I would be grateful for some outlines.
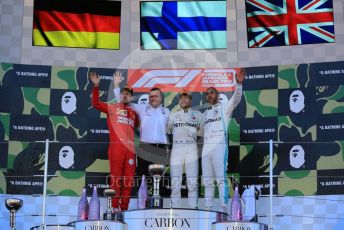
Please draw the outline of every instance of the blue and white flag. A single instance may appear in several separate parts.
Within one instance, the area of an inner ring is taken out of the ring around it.
[[[227,47],[226,26],[226,1],[190,1],[184,2],[171,1],[167,2],[141,2],[141,43],[142,49],[223,49]]]

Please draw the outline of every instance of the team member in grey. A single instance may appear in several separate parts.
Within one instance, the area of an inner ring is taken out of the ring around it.
[[[187,178],[188,196],[188,203],[191,208],[197,208],[198,188],[198,159],[197,136],[200,129],[201,121],[201,112],[191,109],[191,101],[192,97],[190,92],[184,90],[179,93],[179,105],[177,110],[170,113],[168,121],[167,131],[172,134],[173,140],[170,164],[171,186],[171,204],[172,208],[179,208],[180,206],[181,191],[183,168],[185,168]]]

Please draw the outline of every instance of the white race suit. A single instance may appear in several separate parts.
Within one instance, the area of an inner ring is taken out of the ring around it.
[[[173,141],[170,164],[171,168],[170,174],[172,179],[171,184],[171,204],[174,209],[180,207],[181,190],[183,169],[185,168],[187,178],[188,196],[188,201],[190,208],[197,208],[198,188],[198,156],[197,137],[200,127],[202,114],[198,111],[190,109],[179,109],[170,113],[168,121],[167,130],[173,134]]]
[[[219,196],[222,209],[227,206],[228,200],[228,192],[227,177],[226,173],[228,161],[228,132],[227,134],[228,127],[233,111],[240,102],[242,94],[242,84],[236,84],[234,93],[228,102],[223,104],[218,103],[208,108],[203,114],[202,122],[204,135],[204,143],[202,153],[202,178],[205,189],[205,209],[212,209],[213,205],[213,200],[215,188],[214,181],[216,180],[219,191]]]

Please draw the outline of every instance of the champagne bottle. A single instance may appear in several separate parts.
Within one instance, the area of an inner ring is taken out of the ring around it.
[[[231,205],[231,220],[234,221],[240,221],[242,220],[241,207],[240,197],[238,189],[238,187],[235,187],[235,190]]]
[[[94,185],[93,192],[90,202],[89,208],[89,212],[88,219],[91,220],[99,220],[100,218],[100,201],[97,192],[97,187],[95,186]]]
[[[145,176],[144,174],[142,177],[142,178],[140,187],[138,193],[138,209],[145,209],[146,207],[148,196],[148,190],[146,181]]]
[[[84,186],[81,197],[79,201],[78,208],[78,220],[80,221],[87,220],[88,218],[89,206],[86,193],[86,189]]]

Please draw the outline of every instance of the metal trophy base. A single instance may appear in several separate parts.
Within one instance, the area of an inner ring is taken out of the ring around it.
[[[264,224],[260,223],[252,222],[244,222],[246,221],[236,222],[229,221],[227,222],[221,222],[213,223],[213,227],[212,230],[219,230],[238,229],[242,229],[259,230],[268,230],[268,226]]]
[[[163,207],[163,199],[160,197],[151,197],[149,198],[148,199],[148,207],[151,208],[155,208],[162,209]]]
[[[46,228],[44,228],[46,230],[73,230],[75,229],[71,226],[67,225],[46,225]],[[35,227],[31,227],[30,230],[42,230],[43,228],[41,226],[33,226]]]
[[[123,216],[122,212],[117,212],[119,213],[112,213],[111,215],[111,219],[108,219],[108,217],[107,213],[104,213],[103,216],[103,220],[106,221],[114,221],[123,222]]]
[[[124,220],[127,224],[127,230],[157,230],[190,229],[195,230],[199,229],[206,230],[212,230],[212,223],[220,221],[226,218],[228,215],[224,213],[213,211],[202,210],[188,209],[152,209],[144,209],[123,211]]]
[[[70,223],[70,225],[72,225],[75,227],[72,229],[77,230],[96,229],[103,230],[126,230],[127,228],[127,224],[123,222],[117,221],[105,221],[107,220],[101,221],[78,221]]]

